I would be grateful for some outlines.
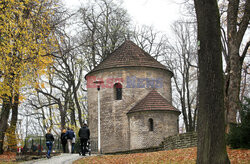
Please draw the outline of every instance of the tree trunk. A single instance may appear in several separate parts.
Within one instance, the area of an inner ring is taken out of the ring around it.
[[[19,99],[19,95],[20,94],[16,93],[14,95],[14,102],[12,106],[12,114],[10,126],[8,129],[9,136],[8,137],[8,146],[10,151],[15,152],[17,151],[17,145],[16,130],[16,126],[18,118],[18,111]]]
[[[237,0],[229,0],[228,6],[227,17],[227,26],[228,48],[228,56],[227,60],[228,65],[227,76],[225,86],[226,90],[225,91],[226,95],[225,96],[226,116],[227,130],[225,131],[229,132],[229,123],[236,123],[237,112],[240,108],[240,98],[239,100],[242,65],[246,54],[244,51],[240,57],[239,51],[243,38],[249,23],[250,12],[249,7],[250,9],[250,0],[246,0],[244,6],[244,11],[239,10],[240,3],[244,3]],[[249,42],[246,46],[246,50],[249,46]]]
[[[72,97],[71,96],[69,102],[70,116],[70,122],[71,126],[76,126],[75,112],[75,108],[74,105],[75,105]]]
[[[65,120],[66,114],[66,112],[64,111],[60,111],[61,121],[61,128],[64,129],[65,129],[66,125],[66,120],[65,122],[66,118]]]
[[[11,107],[12,98],[10,96],[4,95],[3,98],[3,102],[2,109],[0,117],[0,124],[1,122],[0,127],[0,154],[3,154],[4,150],[3,149],[5,134],[6,131],[8,126],[8,120]]]
[[[61,122],[61,128],[64,129],[65,129],[66,123],[66,118],[65,120],[66,116],[66,110],[64,110],[62,105],[61,102],[58,103],[59,107]]]
[[[226,148],[225,137],[224,104],[223,81],[223,76],[222,65],[220,24],[218,5],[216,0],[195,0],[195,6],[197,18],[198,26],[198,41],[200,45],[198,52],[199,69],[198,86],[199,95],[198,99],[199,103],[198,116],[198,123],[197,130],[198,134],[197,157],[197,164],[223,164],[230,163],[227,155]]]
[[[80,87],[76,87],[74,80],[73,82],[73,94],[75,102],[78,112],[78,116],[80,127],[83,127],[82,113],[80,105],[77,94],[77,90],[79,89],[76,89]]]
[[[185,97],[181,97],[181,103],[182,109],[181,107],[182,110],[183,118],[185,126],[186,132],[189,132],[189,128],[187,116],[185,102]]]
[[[91,37],[91,48],[92,52],[91,50],[92,57],[93,69],[95,68],[97,64],[96,61],[96,54],[95,45],[95,41],[94,37],[96,28],[94,24],[93,29],[91,32],[92,32]]]
[[[239,98],[240,90],[241,74],[242,66],[239,59],[240,57],[238,53],[235,55],[232,54],[232,55],[229,57],[234,59],[229,59],[232,61],[230,65],[231,66],[229,82],[228,89],[227,98],[226,98],[228,106],[227,111],[227,121],[228,125],[231,123],[236,123],[236,119],[237,111],[239,111],[240,107],[240,102]]]

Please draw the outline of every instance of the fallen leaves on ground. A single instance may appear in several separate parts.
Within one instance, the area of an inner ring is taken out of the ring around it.
[[[250,149],[230,149],[228,148],[227,150],[229,158],[230,158],[231,164],[239,164],[237,163],[244,164],[249,164],[250,162]]]
[[[5,152],[1,155],[0,156],[0,164],[1,162],[1,161],[8,162],[15,161],[16,159],[16,153],[12,152]]]
[[[151,163],[158,164],[172,164],[176,163],[189,164],[195,164],[196,158],[197,149],[198,148],[195,147],[191,148],[179,149],[164,151],[162,151],[146,153],[126,154],[122,155],[110,155],[94,156],[81,159],[74,162],[74,164],[83,164],[81,163],[88,164],[143,164],[153,164]],[[250,150],[238,149],[229,149],[228,147],[227,151],[231,162],[231,164],[246,164],[250,163]]]

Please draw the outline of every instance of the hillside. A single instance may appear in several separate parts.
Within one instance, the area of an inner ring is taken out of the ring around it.
[[[178,149],[166,151],[162,151],[149,153],[123,154],[125,155],[111,155],[95,156],[82,159],[79,160],[74,162],[74,164],[129,164],[139,164],[144,163],[151,164],[151,163],[155,164],[182,163],[186,163],[190,164],[195,163],[196,157],[196,153],[197,149],[198,148],[194,147],[192,148]],[[250,163],[250,150],[236,149],[227,149],[231,164],[245,164]]]

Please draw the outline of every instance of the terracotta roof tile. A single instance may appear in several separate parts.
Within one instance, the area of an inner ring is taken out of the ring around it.
[[[128,113],[131,113],[139,111],[157,110],[170,111],[175,111],[180,113],[180,111],[174,107],[162,96],[154,89],[149,93],[149,94],[135,105]]]
[[[166,67],[156,60],[150,55],[139,47],[134,43],[131,41],[126,41],[112,53],[105,58],[102,62],[91,71],[87,74],[97,71],[110,68],[124,67],[137,66],[150,67],[163,69],[169,71]]]

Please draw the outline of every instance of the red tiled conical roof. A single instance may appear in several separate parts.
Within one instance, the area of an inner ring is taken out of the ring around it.
[[[131,113],[141,111],[156,111],[154,110],[161,111],[175,111],[180,113],[180,111],[174,107],[162,96],[154,89],[149,93],[149,94],[135,105],[128,113]]]
[[[134,43],[131,41],[127,40],[119,47],[112,53],[105,58],[100,64],[87,74],[97,71],[110,68],[127,67],[137,66],[158,68],[163,69],[169,71],[166,67],[156,60],[150,55],[139,47]]]

